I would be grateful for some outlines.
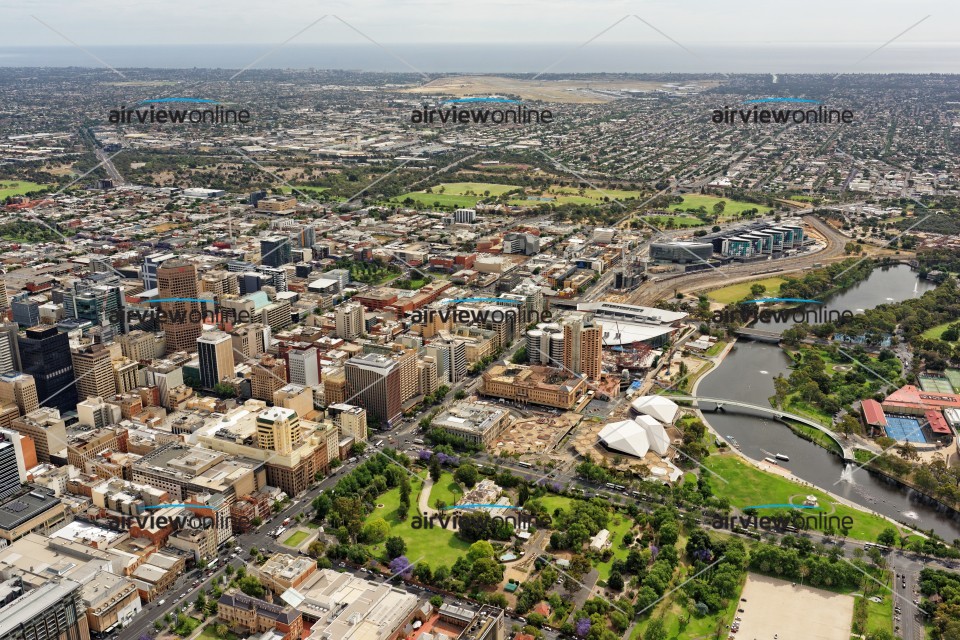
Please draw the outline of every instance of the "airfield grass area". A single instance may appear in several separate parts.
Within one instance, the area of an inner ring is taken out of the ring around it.
[[[777,297],[779,293],[780,287],[786,280],[779,277],[770,277],[731,285],[708,292],[707,295],[709,299],[722,304],[731,304],[744,299],[751,295],[751,287],[756,284],[760,284],[766,287],[766,290],[761,297]]]
[[[670,205],[671,210],[684,212],[688,209],[696,209],[702,206],[711,214],[714,205],[721,201],[725,201],[725,206],[722,216],[727,217],[734,216],[750,209],[756,208],[760,214],[769,212],[773,209],[765,205],[754,203],[727,199],[714,196],[704,195],[683,195],[683,203]]]
[[[24,194],[40,190],[51,186],[52,185],[42,184],[26,181],[7,181],[0,181],[0,199],[4,199],[11,196],[24,195]]]
[[[794,584],[790,582],[756,574],[749,574],[741,596],[748,601],[739,603],[744,612],[737,637],[748,639],[759,638],[773,638],[775,633],[779,640],[846,640],[850,638],[855,598],[851,596]]]
[[[411,525],[412,517],[417,515],[418,497],[423,485],[423,479],[411,479],[411,506],[408,518],[402,522],[397,515],[400,502],[400,487],[393,488],[377,498],[378,507],[365,519],[367,523],[381,516],[390,526],[389,536],[399,536],[405,541],[407,548],[406,555],[412,562],[418,560],[427,563],[433,570],[442,565],[450,568],[469,548],[470,544],[456,536],[454,531],[437,527],[424,529],[413,529]],[[371,545],[372,552],[385,562],[389,562],[383,544]]]

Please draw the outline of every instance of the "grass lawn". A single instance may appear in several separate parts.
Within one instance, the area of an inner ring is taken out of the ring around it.
[[[284,545],[293,547],[297,547],[303,543],[309,535],[307,532],[301,531],[297,531],[283,541]]]
[[[205,626],[197,637],[197,640],[237,640],[237,635],[229,631],[226,636],[222,638],[216,634],[213,628],[217,621],[213,621],[212,623]]]
[[[712,455],[704,460],[704,465],[728,482],[714,478],[711,485],[716,495],[727,498],[733,506],[740,508],[751,505],[789,503],[792,496],[816,495],[823,513],[839,517],[849,516],[853,523],[848,536],[853,539],[874,542],[883,530],[894,525],[881,517],[858,510],[836,502],[825,493],[815,488],[800,485],[778,475],[761,471],[731,454],[725,455]],[[794,500],[800,505],[803,500]]]
[[[669,221],[673,221],[673,226],[677,228],[700,226],[707,224],[698,218],[684,215],[659,215],[655,216],[644,216],[643,220],[647,223],[659,229],[667,227]]]
[[[824,433],[808,425],[792,421],[788,421],[791,429],[802,434],[813,442],[826,449],[833,452],[841,453],[837,443]]]
[[[815,421],[828,428],[832,423],[832,416],[818,408],[799,399],[798,394],[789,394],[786,398],[784,404],[784,408],[788,411],[797,415],[805,417]]]
[[[705,352],[705,356],[712,357],[717,355],[726,347],[727,343],[724,341],[719,341],[716,343]]]
[[[750,209],[755,208],[761,213],[765,213],[771,211],[770,207],[758,204],[727,199],[714,196],[704,195],[683,195],[683,203],[670,205],[670,209],[684,211],[690,208],[696,209],[703,205],[712,214],[712,208],[717,202],[724,201],[726,205],[722,216],[727,217]]]
[[[429,504],[432,508],[438,499],[443,501],[448,505],[454,505],[463,493],[459,486],[455,481],[452,474],[444,472],[441,476],[440,480],[432,486],[429,500]]]
[[[438,206],[453,206],[463,208],[471,208],[475,206],[480,198],[469,196],[462,196],[447,194],[416,192],[409,192],[391,199],[395,202],[402,203],[408,198],[412,199],[417,205],[425,207]]]
[[[893,633],[893,605],[894,597],[886,592],[880,594],[884,602],[878,603],[868,600],[867,603],[867,626],[866,630],[868,634],[882,630]]]
[[[543,505],[551,516],[557,508],[561,509],[565,511],[569,510],[575,499],[563,496],[553,495],[549,494],[536,499]]]
[[[938,325],[927,330],[922,333],[922,337],[932,340],[940,340],[942,335],[950,325],[956,323],[956,320]]]
[[[485,197],[484,192],[489,192],[490,196],[497,196],[517,188],[517,186],[491,183],[458,182],[456,183],[443,183],[431,188],[436,195],[442,187],[444,195],[470,195],[469,192],[478,197]]]
[[[776,277],[767,278],[740,283],[714,290],[707,293],[709,299],[722,304],[731,304],[749,297],[752,297],[751,288],[754,284],[760,284],[766,287],[766,292],[760,297],[777,297],[780,289],[780,285],[786,281],[784,278]]]
[[[9,196],[23,195],[29,192],[37,191],[44,188],[52,185],[35,183],[27,181],[0,181],[0,199],[4,199]]]
[[[401,522],[397,516],[400,499],[399,487],[382,494],[377,500],[377,504],[383,504],[384,508],[376,508],[367,518],[367,522],[378,517],[384,518],[391,528],[389,535],[395,535],[403,538],[407,546],[406,556],[412,561],[420,560],[429,564],[434,570],[441,565],[452,566],[456,559],[465,553],[471,544],[455,536],[453,531],[435,527],[431,529],[412,529],[411,519],[417,512],[418,496],[423,484],[422,478],[411,482],[411,508],[407,520]],[[387,561],[384,545],[372,545],[372,552],[383,561]]]
[[[200,626],[201,621],[189,615],[181,614],[177,617],[178,623],[174,628],[174,633],[183,637],[189,636],[196,628]]]
[[[608,562],[599,563],[596,567],[598,571],[600,580],[606,581],[609,579],[613,561],[616,559],[626,560],[630,549],[622,547],[620,543],[624,535],[631,529],[633,522],[629,517],[622,514],[615,514],[608,525],[610,533],[611,548],[613,555]]]

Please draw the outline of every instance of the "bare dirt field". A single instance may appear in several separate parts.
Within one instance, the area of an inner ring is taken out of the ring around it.
[[[493,450],[498,454],[504,452],[508,454],[526,454],[531,453],[544,454],[553,450],[563,435],[580,420],[581,416],[577,414],[568,412],[558,415],[554,415],[549,413],[531,412],[531,416],[516,421],[509,426],[493,445]]]
[[[773,640],[775,633],[778,640],[846,640],[850,637],[854,604],[854,597],[808,587],[792,586],[791,582],[750,573],[741,596],[748,600],[739,604],[746,612],[737,614],[742,618],[740,629],[735,637],[748,640]]]
[[[597,104],[613,101],[617,96],[605,94],[604,91],[624,91],[628,90],[644,92],[667,88],[664,83],[633,80],[599,80],[579,79],[550,81],[546,80],[530,80],[492,76],[457,76],[437,79],[427,84],[407,89],[407,93],[434,95],[441,94],[448,96],[460,97],[494,93],[518,95],[523,99],[557,103]],[[701,82],[696,84],[706,89],[717,83]]]

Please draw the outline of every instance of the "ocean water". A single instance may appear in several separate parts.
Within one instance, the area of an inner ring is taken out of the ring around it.
[[[960,43],[895,43],[868,56],[877,44],[784,44],[780,43],[741,45],[700,43],[684,50],[671,43],[607,44],[596,42],[579,49],[568,44],[384,44],[384,49],[368,43],[348,44],[290,44],[275,50],[251,68],[258,69],[333,69],[365,71],[439,73],[553,73],[774,73],[960,73]],[[241,69],[275,48],[272,44],[198,45],[91,46],[88,50],[114,68],[172,68]],[[76,67],[103,68],[102,64],[86,53],[74,47],[0,47],[0,67]]]

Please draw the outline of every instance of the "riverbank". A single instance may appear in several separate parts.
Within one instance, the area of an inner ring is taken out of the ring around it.
[[[748,456],[741,451],[731,446],[730,451],[742,461],[761,472],[779,476],[797,485],[799,494],[801,488],[813,488],[825,495],[837,503],[863,513],[883,519],[897,528],[925,538],[926,536],[909,525],[877,512],[834,493],[828,489],[816,485],[794,475],[787,468],[756,460]],[[718,370],[720,362],[729,354],[736,344],[737,340],[733,339],[721,353],[715,359],[716,365],[697,379],[692,388],[691,395],[698,396],[698,387],[710,374]],[[704,413],[697,407],[694,412],[704,424],[713,437],[724,442],[728,441],[710,422]],[[791,428],[791,433],[798,437],[796,433]]]

